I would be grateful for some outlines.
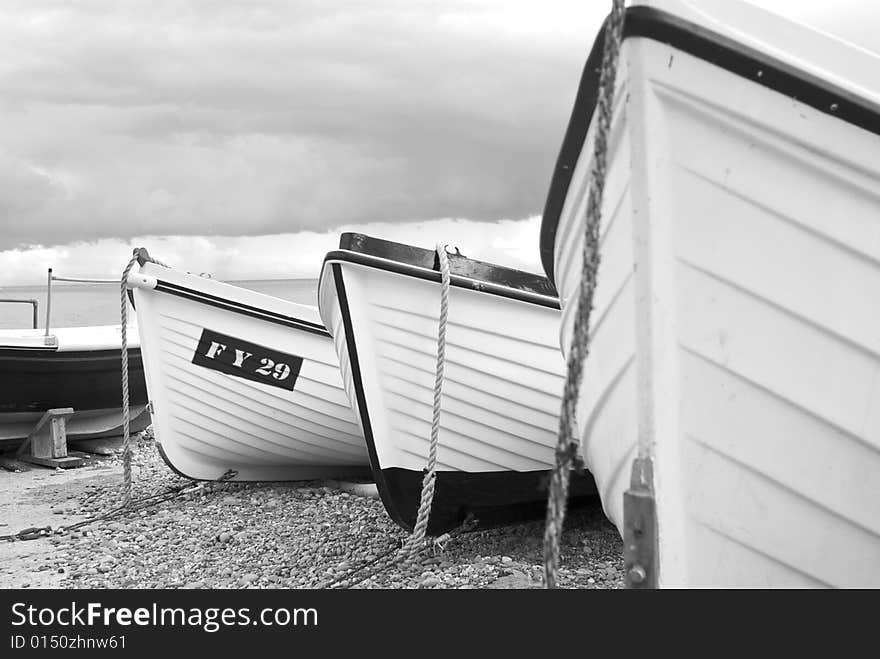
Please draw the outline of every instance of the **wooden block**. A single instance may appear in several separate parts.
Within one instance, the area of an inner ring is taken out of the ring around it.
[[[85,462],[83,458],[74,456],[68,456],[56,458],[46,458],[34,456],[24,456],[22,459],[28,462],[39,465],[64,469],[78,467]]]
[[[74,412],[73,408],[67,408],[54,408],[46,411],[17,452],[18,456],[26,455],[26,450],[29,446],[31,456],[39,458],[52,459],[67,457],[66,430],[66,421]]]

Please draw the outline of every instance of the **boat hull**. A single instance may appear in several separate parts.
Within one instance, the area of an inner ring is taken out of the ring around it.
[[[559,312],[554,298],[538,304],[453,284],[450,291],[436,484],[428,532],[435,535],[456,527],[471,514],[482,527],[541,516],[546,508],[548,477],[553,460],[564,365],[555,344]],[[403,527],[411,530],[417,513],[430,442],[439,313],[439,273],[415,269],[408,274],[351,261],[337,251],[327,256],[319,290],[321,314],[334,336],[352,406],[358,410],[382,500],[390,516]],[[575,476],[572,493],[573,504],[595,494],[592,478]]]
[[[154,433],[168,466],[187,478],[212,481],[233,472],[233,481],[283,481],[343,477],[370,477],[369,463],[360,429],[345,395],[333,344],[315,309],[212,280],[146,263],[139,272],[158,281],[155,289],[135,288],[134,293],[148,390],[153,411]]]
[[[42,333],[23,331],[12,337],[13,331],[4,331],[0,341],[18,345],[0,347],[0,442],[16,442],[27,437],[47,409],[71,407],[76,411],[66,422],[66,435],[71,440],[121,434],[121,369],[120,346],[101,340],[102,335],[118,338],[118,328],[95,328],[59,328],[50,340],[53,346],[46,346]],[[135,331],[133,345],[129,350],[130,397],[133,408],[132,419],[138,419],[135,432],[149,424],[149,414],[145,411],[147,396],[140,351]],[[99,340],[90,342],[89,334]]]
[[[651,35],[650,14],[642,12],[637,33],[624,41],[603,213],[602,256],[593,315],[591,354],[586,362],[578,413],[586,462],[594,474],[609,518],[625,533],[623,499],[639,444],[652,459],[657,528],[654,551],[659,585],[669,587],[880,586],[880,478],[880,321],[874,301],[880,286],[880,171],[876,161],[880,137],[854,119],[849,121],[772,88],[767,81],[735,70],[736,57],[717,58],[736,43],[724,38],[704,54],[693,48],[693,33],[711,41],[707,27],[690,29],[691,39],[677,42],[667,20]],[[575,301],[579,293],[585,195],[594,127],[590,125],[554,226],[552,267],[564,311],[561,335],[562,352],[569,350]],[[743,34],[762,24],[775,53],[797,45],[804,53],[847,54],[844,46],[743,8]],[[802,99],[814,99],[828,90],[809,88],[814,80],[804,74]],[[758,69],[768,76],[790,67],[769,61]],[[590,119],[573,115],[572,124]]]

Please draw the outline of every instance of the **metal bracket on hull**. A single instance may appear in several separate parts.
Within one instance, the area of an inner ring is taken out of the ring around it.
[[[130,272],[126,279],[126,287],[129,289],[133,289],[138,288],[148,290],[152,290],[156,288],[158,284],[157,278],[137,273]]]
[[[636,589],[651,589],[657,587],[657,571],[656,558],[657,536],[656,511],[653,489],[652,462],[650,458],[636,458],[633,463],[630,489],[624,493],[623,511],[624,529],[624,553],[625,583],[627,588]]]

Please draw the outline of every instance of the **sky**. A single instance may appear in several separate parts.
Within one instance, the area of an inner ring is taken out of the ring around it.
[[[117,277],[138,245],[172,266],[229,279],[316,277],[324,253],[336,246],[340,230],[354,230],[431,248],[440,239],[457,245],[468,255],[537,272],[539,218],[587,53],[611,0],[85,0],[3,0],[0,13],[0,286],[42,282],[50,265],[62,276]],[[757,4],[880,52],[878,25],[858,16],[872,5],[864,0],[752,0]]]

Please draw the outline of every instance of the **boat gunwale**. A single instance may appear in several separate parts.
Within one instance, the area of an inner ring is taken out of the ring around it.
[[[41,357],[52,363],[85,361],[92,362],[99,360],[105,361],[110,359],[121,360],[121,347],[104,347],[93,349],[59,350],[58,346],[51,347],[27,346],[18,347],[12,346],[0,346],[0,359],[6,359],[34,361],[39,361]],[[129,359],[139,358],[142,353],[141,347],[128,347]]]
[[[329,252],[325,255],[319,287],[319,291],[321,290],[327,266],[342,263],[349,263],[434,282],[441,283],[442,277],[439,271],[430,269],[404,262],[349,250],[338,249]],[[469,277],[457,274],[450,274],[450,286],[506,298],[555,309],[560,309],[559,298]]]
[[[267,322],[282,325],[320,336],[331,338],[330,332],[323,326],[292,316],[288,316],[283,314],[201,291],[178,284],[163,280],[157,277],[157,284],[153,291],[165,293],[224,310],[243,315]]]
[[[836,84],[830,83],[805,70],[729,37],[660,9],[642,5],[626,8],[623,38],[646,38],[665,44],[769,89],[788,96],[825,114],[880,136],[880,106],[861,96]],[[556,235],[575,169],[588,134],[597,102],[601,62],[607,22],[606,17],[593,44],[582,73],[572,111],[554,169],[542,217],[539,241],[540,259],[546,275],[555,286],[555,250]]]

